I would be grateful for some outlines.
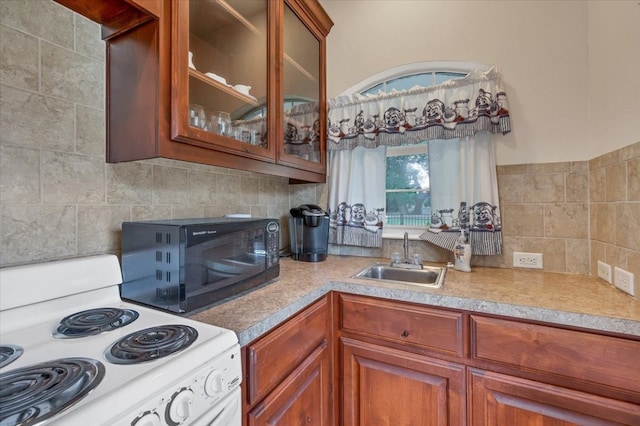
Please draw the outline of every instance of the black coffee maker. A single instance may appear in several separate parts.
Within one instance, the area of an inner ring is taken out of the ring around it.
[[[291,255],[292,259],[301,261],[314,262],[324,261],[327,257],[328,245],[329,215],[323,209],[316,205],[310,204],[306,204],[290,210],[289,222]]]

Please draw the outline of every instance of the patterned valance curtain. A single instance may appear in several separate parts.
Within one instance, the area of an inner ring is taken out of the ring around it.
[[[429,159],[432,215],[430,229],[421,235],[422,239],[452,251],[462,228],[468,233],[474,255],[493,255],[501,253],[501,225],[492,134],[511,132],[511,126],[506,94],[503,89],[499,70],[495,66],[487,71],[473,71],[464,78],[425,88],[418,87],[405,91],[396,91],[374,95],[356,95],[336,98],[329,101],[327,147],[330,153],[330,185],[329,189],[330,239],[331,243],[371,247],[381,247],[382,224],[380,213],[384,211],[384,189],[385,163],[380,150],[374,155],[368,151],[373,148],[411,144],[429,141]]]
[[[463,78],[428,87],[418,87],[404,91],[395,91],[373,95],[360,95],[344,96],[329,100],[329,122],[327,142],[327,150],[349,150],[359,146],[373,148],[382,145],[394,146],[417,143],[435,139],[450,139],[473,135],[482,130],[504,134],[510,132],[510,119],[507,104],[506,94],[502,88],[500,74],[497,68],[493,67],[487,71],[473,71]]]

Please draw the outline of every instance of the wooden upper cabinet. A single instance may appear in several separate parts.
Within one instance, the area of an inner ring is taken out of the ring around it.
[[[326,129],[325,39],[333,23],[316,0],[78,0],[55,0],[101,24],[107,51],[107,162],[113,163],[161,157],[287,177],[293,182],[326,182]]]
[[[172,5],[172,34],[173,44],[171,70],[172,130],[171,135],[174,140],[275,162],[275,145],[269,122],[272,113],[268,104],[273,95],[269,93],[269,76],[274,76],[273,64],[267,60],[271,55],[274,36],[268,17],[276,15],[277,3],[264,0],[225,0],[213,1],[191,0],[187,1],[173,0]]]

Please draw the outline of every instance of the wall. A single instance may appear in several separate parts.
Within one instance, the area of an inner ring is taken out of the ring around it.
[[[599,259],[640,274],[639,245],[630,235],[640,235],[639,171],[637,126],[628,129],[628,122],[589,122],[589,137],[571,113],[565,117],[573,131],[547,138],[531,132],[521,109],[534,100],[537,87],[562,88],[556,78],[578,73],[563,93],[583,118],[587,92],[607,107],[620,105],[621,114],[632,110],[623,96],[611,100],[600,87],[619,90],[612,79],[606,79],[609,60],[618,65],[615,79],[628,79],[638,68],[631,49],[617,49],[629,42],[622,32],[633,40],[637,30],[628,26],[628,19],[636,19],[637,9],[628,10],[627,2],[590,2],[587,10],[577,2],[527,2],[481,2],[488,10],[468,2],[376,2],[376,8],[362,6],[371,2],[321,1],[336,23],[329,37],[329,89],[334,95],[362,78],[389,67],[417,60],[448,59],[507,64],[502,69],[513,92],[514,132],[498,142],[507,160],[498,167],[500,191],[505,216],[505,253],[502,257],[473,259],[477,263],[507,268],[512,250],[543,251],[547,271],[588,273]],[[104,164],[104,44],[100,41],[98,26],[49,0],[0,0],[0,212],[0,266],[98,253],[118,253],[121,221],[150,218],[200,216],[239,212],[280,217],[283,222],[282,247],[287,246],[286,217],[289,207],[312,201],[326,206],[326,185],[289,186],[284,179],[226,169],[161,160],[116,164]],[[391,3],[416,13],[400,13],[410,23],[416,19],[428,19],[431,26],[417,25],[398,28],[387,22],[391,37],[370,37],[377,12],[390,12]],[[402,251],[402,241],[388,239],[381,251],[333,247],[335,253],[390,257],[391,252]],[[418,241],[411,241],[411,252],[420,252],[427,260],[451,261],[451,254]],[[432,40],[437,33],[455,36],[457,43],[429,42],[429,49],[416,49],[419,40]],[[486,34],[492,24],[509,37],[494,37],[480,44],[474,34]],[[520,160],[503,151],[530,140]],[[536,20],[521,17],[525,12],[543,22],[540,38],[534,29]],[[607,48],[608,31],[617,37],[615,48]],[[527,74],[526,69],[542,70],[542,76],[555,75],[549,79]],[[635,103],[638,84],[625,86]],[[454,31],[451,23],[463,17],[466,23]],[[585,60],[594,71],[586,82]],[[583,144],[591,137],[598,153]],[[561,55],[560,49],[568,52],[563,61],[551,60]],[[597,46],[583,50],[586,38]],[[552,42],[555,36],[561,40],[557,50]],[[513,22],[505,17],[508,11],[514,12]],[[556,130],[563,126],[557,121],[550,124]],[[483,15],[493,9],[496,19]],[[423,7],[433,8],[436,18]],[[522,35],[514,29],[523,24]],[[337,65],[344,59],[349,66]],[[613,25],[619,18],[624,25]]]
[[[104,77],[105,69],[105,47],[100,38],[99,26],[49,0],[14,1],[2,0],[0,4],[0,44],[2,55],[0,66],[0,206],[0,266],[102,253],[120,253],[120,223],[129,220],[215,216],[231,213],[248,213],[260,217],[279,217],[283,224],[281,247],[288,246],[286,217],[291,205],[317,201],[316,191],[322,191],[323,185],[289,186],[286,179],[228,169],[164,160],[157,160],[105,165]]]
[[[403,0],[351,1],[319,0],[336,23],[328,38],[328,96],[333,97],[360,81],[378,72],[404,64],[425,61],[461,61],[500,65],[512,115],[513,132],[503,137],[496,137],[497,165],[586,161],[640,140],[640,122],[637,118],[637,100],[640,94],[636,76],[640,74],[640,55],[637,50],[640,39],[640,8],[635,1],[575,1],[571,0],[539,1],[407,1]],[[600,119],[614,119],[604,124]]]

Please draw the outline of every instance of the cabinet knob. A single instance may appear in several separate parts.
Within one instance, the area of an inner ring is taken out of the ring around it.
[[[407,337],[409,336],[409,332],[405,330],[404,330],[401,335],[403,337]]]

